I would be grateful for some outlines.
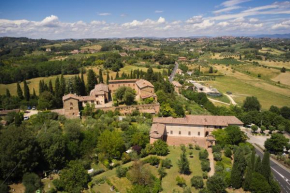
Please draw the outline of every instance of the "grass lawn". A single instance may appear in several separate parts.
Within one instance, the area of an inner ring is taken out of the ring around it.
[[[39,89],[39,82],[40,80],[44,80],[47,84],[51,79],[54,87],[54,83],[57,77],[58,76],[60,77],[60,75],[54,75],[55,76],[44,77],[40,77],[27,80],[28,85],[30,89],[31,95],[33,91],[33,87],[35,90],[37,95],[38,95]],[[15,95],[17,94],[16,83],[11,83],[13,84],[0,84],[0,94],[2,95],[6,93],[6,89],[7,87],[10,91],[11,95]],[[119,75],[122,76],[120,75],[124,72],[128,74],[130,74],[131,70],[135,70],[139,69],[140,70],[147,71],[148,68],[144,67],[138,67],[130,65],[126,65],[125,67],[120,70]],[[87,67],[87,69],[93,69],[96,74],[99,74],[99,67],[93,66],[91,67]],[[109,70],[109,76],[115,78],[116,74],[117,73]],[[163,69],[161,69],[153,68],[153,71],[156,72],[162,72]],[[107,73],[104,69],[103,72],[103,78],[105,82],[106,80],[106,73]],[[76,76],[74,75],[66,75],[64,77],[66,78],[70,78]],[[84,79],[86,83],[87,78],[86,74],[84,74]],[[23,83],[21,83],[22,91],[23,89]]]
[[[216,88],[220,91],[224,93],[230,90],[233,94],[233,99],[240,105],[242,105],[244,100],[248,96],[253,96],[257,97],[260,102],[262,106],[262,109],[269,109],[270,106],[273,105],[280,107],[290,104],[290,97],[284,94],[280,93],[275,90],[272,90],[272,91],[267,88],[262,88],[263,84],[258,84],[253,80],[245,80],[230,76],[224,76],[220,77],[216,77],[216,81],[214,81],[210,82],[211,85]],[[265,83],[264,86],[266,86]]]
[[[263,48],[259,50],[259,52],[264,53],[268,53],[276,55],[280,55],[286,52],[272,48],[267,47],[263,47]]]

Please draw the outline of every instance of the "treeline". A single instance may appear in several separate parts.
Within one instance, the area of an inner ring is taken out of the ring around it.
[[[3,84],[7,84],[21,81],[33,78],[40,77],[47,77],[52,75],[67,74],[78,74],[79,72],[80,64],[75,60],[74,59],[61,61],[48,61],[44,59],[46,58],[41,58],[37,61],[29,60],[24,63],[20,65],[15,66],[11,64],[11,66],[0,66],[0,83]],[[45,60],[46,61],[41,61],[41,60]]]

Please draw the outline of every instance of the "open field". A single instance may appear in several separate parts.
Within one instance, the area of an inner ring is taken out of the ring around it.
[[[255,60],[257,62],[262,65],[268,66],[269,67],[280,68],[284,67],[288,69],[290,69],[290,62],[285,62],[279,61],[281,62],[275,61],[267,61],[269,60],[265,61]]]
[[[279,75],[281,73],[280,70],[271,68],[268,68],[257,66],[250,64],[247,64],[243,65],[238,65],[233,68],[244,73],[249,73],[251,76],[258,77],[258,74],[260,74],[262,79],[270,80],[275,77]]]
[[[51,80],[54,86],[54,83],[57,77],[58,76],[60,77],[60,75],[54,75],[55,76],[44,77],[40,77],[27,80],[28,85],[32,94],[34,88],[36,92],[36,94],[38,94],[39,88],[39,81],[42,80],[44,80],[46,84],[47,83]],[[15,96],[17,92],[16,87],[16,83],[11,83],[13,84],[0,84],[0,94],[2,95],[6,93],[6,88],[8,88],[9,89],[11,94]],[[124,72],[128,74],[130,74],[131,70],[135,70],[139,69],[140,70],[147,71],[147,68],[145,67],[138,67],[130,65],[126,65],[125,67],[120,70],[119,75],[122,76],[120,75]],[[93,66],[95,67],[88,67],[85,69],[93,69],[96,74],[99,74],[99,67]],[[115,78],[116,74],[117,73],[109,70],[109,76]],[[103,72],[103,78],[105,82],[106,80],[106,73],[107,73],[104,69]],[[163,69],[161,69],[153,68],[153,71],[158,72],[162,72]],[[74,75],[64,75],[65,78],[70,78],[76,76]],[[86,83],[87,78],[86,74],[84,74],[84,79]],[[21,84],[22,90],[23,88],[23,84]]]
[[[94,44],[96,45],[90,45],[81,47],[81,50],[85,50],[90,49],[98,50],[98,52],[101,48],[101,45]]]
[[[280,83],[285,84],[290,86],[290,72],[287,71],[286,73],[280,73],[279,75],[272,79],[272,80],[277,82],[280,81]]]
[[[286,52],[282,51],[272,48],[264,47],[258,51],[262,53],[267,53],[267,52],[271,54],[278,55],[280,55]]]

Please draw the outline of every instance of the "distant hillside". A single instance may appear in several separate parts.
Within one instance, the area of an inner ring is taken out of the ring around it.
[[[253,36],[253,37],[258,38],[279,38],[286,39],[290,38],[290,33],[288,34],[265,34]]]

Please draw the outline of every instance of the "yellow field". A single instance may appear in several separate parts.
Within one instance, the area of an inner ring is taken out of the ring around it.
[[[277,62],[271,61],[263,61],[257,60],[255,61],[260,63],[259,64],[271,67],[276,67],[280,68],[284,67],[290,69],[290,62],[281,62],[275,61]]]
[[[246,72],[247,71],[251,73],[251,75],[257,77],[259,73],[260,74],[262,79],[267,79],[269,80],[279,75],[280,74],[280,70],[271,68],[268,68],[256,66],[249,64],[250,65],[246,64],[248,65],[240,65],[234,68],[237,69],[240,71]]]
[[[272,79],[272,80],[277,82],[280,81],[280,83],[285,84],[290,86],[290,72],[285,72],[287,73],[280,73],[279,75]]]
[[[101,45],[87,45],[89,46],[85,46],[81,47],[81,50],[85,50],[90,49],[98,50],[98,52],[101,48]]]
[[[33,90],[33,87],[35,90],[37,95],[38,95],[39,87],[39,81],[42,80],[44,80],[46,84],[47,83],[51,80],[54,87],[54,83],[57,77],[57,75],[53,76],[47,77],[40,77],[27,80],[28,85],[32,94]],[[6,93],[6,88],[8,88],[9,89],[11,94],[14,95],[18,94],[17,93],[16,87],[16,83],[11,83],[13,84],[0,84],[0,94],[2,95]],[[140,70],[147,71],[147,68],[145,67],[139,67],[128,65],[126,66],[120,70],[119,75],[122,76],[120,75],[124,72],[128,74],[130,74],[131,70],[135,70],[139,69]],[[93,71],[97,74],[99,74],[99,67],[89,67],[86,69],[93,69]],[[115,78],[116,74],[117,73],[109,70],[109,76]],[[104,81],[106,81],[107,73],[107,71],[103,70],[103,77]],[[156,72],[162,72],[162,69],[160,69],[154,68],[153,71]],[[64,75],[65,78],[70,78],[76,76],[74,75]],[[84,74],[84,79],[86,83],[87,78],[86,74]],[[23,90],[23,83],[21,83],[21,86]]]

